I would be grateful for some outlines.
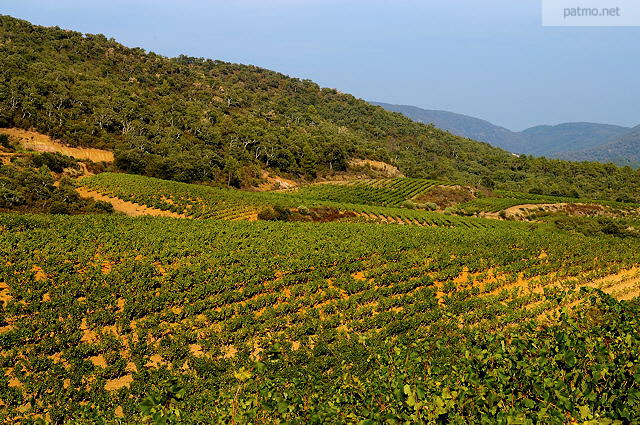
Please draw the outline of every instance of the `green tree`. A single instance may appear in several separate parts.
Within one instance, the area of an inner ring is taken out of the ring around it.
[[[227,186],[231,186],[233,182],[237,182],[237,173],[240,167],[240,164],[237,159],[230,155],[225,157],[224,161],[224,165],[223,172],[225,173],[227,181]]]

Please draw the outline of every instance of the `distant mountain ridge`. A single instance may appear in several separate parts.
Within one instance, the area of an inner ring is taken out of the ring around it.
[[[521,147],[525,145],[526,141],[517,133],[503,127],[497,126],[487,121],[477,118],[451,112],[438,110],[428,110],[413,106],[405,105],[396,105],[378,102],[369,102],[375,105],[380,106],[387,110],[400,113],[413,120],[427,124],[431,123],[436,127],[450,132],[459,136],[485,142],[509,151],[519,153],[525,153],[520,151]]]
[[[433,125],[456,135],[479,141],[483,141],[514,153],[567,159],[612,162],[623,165],[627,165],[640,163],[640,130],[616,125],[582,122],[535,126],[520,132],[515,132],[478,118],[440,110],[429,110],[407,105],[396,105],[379,102],[369,102],[391,111],[400,113],[416,121]],[[617,141],[617,145],[609,146]]]
[[[589,149],[600,145],[614,138],[621,136],[631,130],[631,128],[606,124],[600,124],[584,122],[558,124],[554,126],[544,125],[532,127],[519,133],[528,141],[528,153],[539,156],[546,155],[544,156],[560,157],[562,153]]]
[[[561,154],[559,158],[579,161],[586,161],[611,162],[623,166],[628,165],[636,168],[640,168],[640,125],[619,136],[612,139],[606,143],[587,149]]]

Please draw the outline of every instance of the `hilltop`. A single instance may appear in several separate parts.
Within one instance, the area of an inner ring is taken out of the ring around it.
[[[640,175],[630,170],[595,164],[581,164],[525,157],[518,158],[507,152],[409,119],[333,89],[321,88],[316,84],[257,67],[189,57],[167,58],[139,48],[129,48],[103,36],[37,26],[4,15],[0,18],[1,68],[0,126],[35,130],[71,145],[114,151],[116,167],[126,172],[186,182],[221,183],[237,187],[253,187],[260,184],[264,169],[272,169],[286,177],[308,180],[346,170],[349,159],[358,158],[383,161],[397,167],[407,177],[430,178],[515,190],[616,199],[640,192]]]

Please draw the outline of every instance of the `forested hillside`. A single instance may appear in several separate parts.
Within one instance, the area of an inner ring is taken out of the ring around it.
[[[536,155],[545,155],[557,158],[565,158],[566,152],[589,149],[607,142],[609,140],[620,136],[628,132],[630,128],[621,126],[583,122],[566,123],[553,126],[547,125],[542,125],[529,128],[520,133],[526,138],[529,144],[529,153]],[[605,162],[609,161],[602,161],[603,158],[585,156],[582,160],[587,160]]]
[[[360,157],[383,160],[396,165],[409,177],[435,178],[540,193],[626,200],[628,193],[639,193],[640,175],[631,169],[597,164],[574,164],[561,161],[516,157],[504,151],[421,124],[332,89],[256,67],[188,57],[168,58],[136,48],[127,48],[101,35],[88,35],[60,29],[36,26],[4,15],[0,20],[0,125],[36,129],[73,145],[107,148],[115,151],[117,167],[128,172],[188,182],[225,182],[238,187],[250,185],[260,174],[261,169],[270,168],[293,176],[310,178],[333,171],[345,169],[347,158]]]
[[[622,135],[611,139],[605,143],[592,148],[564,154],[563,158],[574,160],[579,160],[592,159],[604,162],[609,162],[636,167],[640,167],[640,126],[637,126]]]

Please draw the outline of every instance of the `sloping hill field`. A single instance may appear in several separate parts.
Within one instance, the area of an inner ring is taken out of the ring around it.
[[[316,218],[312,221],[331,221],[337,218],[356,217],[360,220],[426,226],[494,227],[503,225],[495,222],[496,219],[532,220],[538,216],[556,214],[592,217],[599,216],[636,218],[640,213],[640,204],[530,194],[497,190],[489,196],[473,194],[471,201],[455,200],[460,191],[470,194],[473,189],[431,180],[404,178],[382,179],[362,179],[311,184],[294,189],[259,192],[238,191],[233,189],[189,184],[126,174],[103,173],[77,181],[79,194],[96,199],[111,201],[116,209],[127,214],[239,220],[256,220],[263,209],[275,206],[296,212],[324,208],[345,212],[346,216],[338,216],[327,220]],[[436,191],[440,203],[452,206],[443,212],[442,207],[430,202],[424,203]],[[297,215],[299,221],[311,220],[308,214],[304,216]],[[429,204],[435,209],[440,208],[438,213],[430,211]],[[451,215],[448,209],[459,215]]]
[[[0,424],[337,424],[627,425],[640,423],[640,174],[629,168],[519,156],[412,121],[332,89],[256,67],[183,56],[172,58],[125,47],[104,36],[36,26],[0,15],[0,128],[0,157]]]
[[[492,220],[449,216],[427,211],[381,206],[386,204],[385,199],[395,199],[392,204],[396,205],[411,194],[413,189],[404,194],[397,190],[377,187],[394,184],[417,184],[426,188],[435,183],[431,181],[418,179],[384,179],[377,181],[368,181],[346,185],[312,185],[298,191],[272,192],[250,192],[183,183],[126,174],[104,173],[92,177],[81,179],[78,184],[95,192],[144,206],[180,214],[193,218],[203,218],[236,220],[241,219],[256,219],[260,211],[267,207],[276,206],[298,210],[305,208],[331,208],[338,211],[349,212],[363,219],[378,221],[429,226],[494,227],[500,225]],[[331,192],[335,196],[325,196]]]
[[[521,222],[493,229],[373,225],[366,223],[284,223],[89,216],[68,217],[1,215],[0,219],[1,283],[0,363],[5,374],[0,380],[0,413],[9,423],[24,418],[83,423],[102,416],[109,423],[142,423],[155,415],[184,423],[516,423],[565,423],[608,417],[632,424],[638,413],[638,307],[584,290],[580,286],[614,287],[628,278],[605,279],[638,266],[640,243],[635,239],[575,235]],[[576,306],[573,315],[560,314],[562,306]],[[546,325],[529,326],[527,321],[538,318]]]
[[[309,185],[291,192],[303,198],[344,202],[355,204],[361,204],[398,207],[404,202],[426,191],[435,185],[440,184],[438,181],[423,179],[401,178],[391,179],[365,179],[340,182],[329,182],[321,184]]]

